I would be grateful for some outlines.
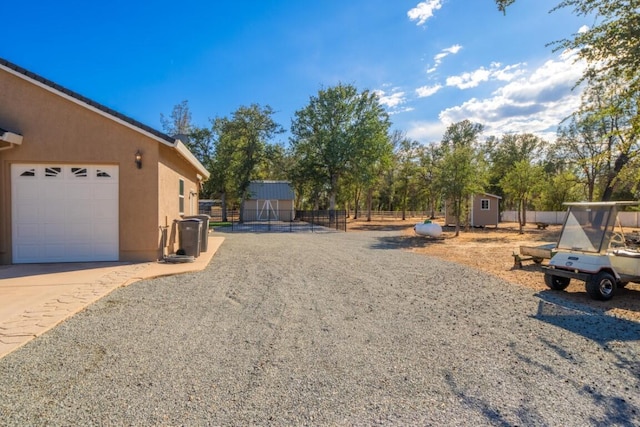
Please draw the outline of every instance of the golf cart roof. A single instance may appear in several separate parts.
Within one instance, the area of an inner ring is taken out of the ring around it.
[[[599,202],[572,202],[562,203],[566,206],[587,207],[595,207],[618,206],[625,206],[640,205],[640,201],[601,201]]]

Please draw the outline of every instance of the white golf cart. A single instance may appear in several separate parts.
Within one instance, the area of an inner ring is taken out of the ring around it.
[[[623,287],[630,282],[640,283],[640,252],[637,247],[628,246],[617,217],[619,206],[639,205],[640,202],[582,202],[580,203],[566,203],[568,209],[555,253],[545,268],[545,283],[552,290],[563,290],[569,285],[571,278],[585,281],[587,292],[591,298],[599,300],[610,300],[614,295],[616,288]]]

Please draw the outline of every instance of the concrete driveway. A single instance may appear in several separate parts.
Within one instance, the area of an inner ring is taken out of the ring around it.
[[[202,254],[192,263],[168,263],[162,262],[128,263],[106,262],[46,264],[23,264],[0,266],[0,358],[6,355],[57,325],[117,288],[145,279],[202,270],[207,266],[225,238],[211,235],[208,242],[208,251]]]

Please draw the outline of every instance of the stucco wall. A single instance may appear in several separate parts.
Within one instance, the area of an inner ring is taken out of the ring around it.
[[[169,147],[160,147],[160,161],[158,166],[159,184],[159,199],[158,224],[166,230],[165,247],[165,254],[175,253],[178,248],[179,238],[176,221],[182,218],[179,209],[179,179],[184,180],[184,216],[198,215],[198,179],[196,173],[186,160],[175,155]],[[159,246],[162,246],[162,234],[159,234]]]
[[[159,179],[160,142],[22,79],[0,69],[0,127],[23,135],[23,144],[0,153],[0,263],[11,263],[11,192],[10,175],[11,163],[30,163],[103,164],[114,164],[119,166],[120,259],[124,261],[151,260],[158,257]],[[135,152],[139,150],[143,153],[143,166],[139,170],[134,161]]]

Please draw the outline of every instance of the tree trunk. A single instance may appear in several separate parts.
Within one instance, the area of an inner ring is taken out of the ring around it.
[[[461,200],[455,200],[454,203],[455,226],[455,235],[453,236],[457,237],[459,236],[460,228],[461,205]]]
[[[371,222],[372,214],[372,200],[373,188],[370,187],[367,192],[367,222]]]
[[[523,204],[521,199],[518,204],[518,218],[519,230],[519,234],[523,234],[523,230],[522,211],[522,206]]]
[[[244,208],[245,202],[244,197],[243,197],[240,203],[239,219],[239,223],[243,223],[244,221]]]
[[[223,191],[221,194],[221,211],[222,219],[221,217],[222,222],[228,222],[227,204],[226,199],[226,192]]]

